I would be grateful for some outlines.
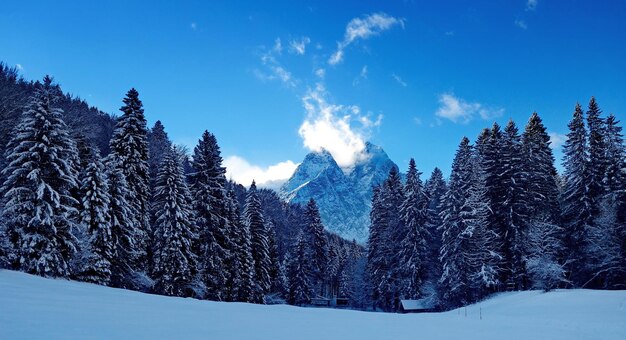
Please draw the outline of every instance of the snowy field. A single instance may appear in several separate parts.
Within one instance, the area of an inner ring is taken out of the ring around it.
[[[70,281],[46,279],[17,272],[0,270],[0,339],[118,339],[122,338],[217,339],[454,339],[458,340],[521,339],[626,339],[626,291],[605,291],[577,290],[546,293],[536,292],[505,293],[482,303],[446,313],[404,315],[325,309],[301,308],[289,306],[265,306],[240,303],[223,303],[164,297]]]

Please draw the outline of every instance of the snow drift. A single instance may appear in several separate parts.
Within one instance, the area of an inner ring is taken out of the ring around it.
[[[562,290],[546,293],[536,291],[504,293],[478,304],[444,313],[420,314],[392,314],[285,306],[281,305],[267,306],[242,303],[225,303],[159,296],[71,281],[47,279],[12,271],[0,270],[0,339],[105,338],[145,338],[260,339],[482,339],[626,339],[626,291]]]

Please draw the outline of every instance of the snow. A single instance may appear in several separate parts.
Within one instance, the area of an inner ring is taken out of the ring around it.
[[[626,339],[626,291],[562,290],[546,293],[537,291],[504,293],[482,303],[444,313],[404,314],[391,314],[317,308],[303,308],[281,305],[264,306],[241,303],[225,303],[159,296],[71,281],[47,279],[12,271],[0,270],[0,339],[61,338],[65,339],[106,338],[142,339],[149,338],[278,339],[467,339]]]

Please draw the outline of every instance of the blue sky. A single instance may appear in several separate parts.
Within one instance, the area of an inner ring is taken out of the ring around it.
[[[421,170],[428,173],[438,165],[447,175],[454,152],[463,134],[474,140],[481,128],[513,118],[522,128],[532,111],[538,112],[557,141],[561,139],[576,102],[586,103],[593,94],[606,114],[612,112],[624,121],[626,117],[626,1],[385,1],[198,1],[194,2],[138,1],[29,1],[4,3],[0,11],[0,60],[18,66],[26,79],[39,79],[49,72],[65,89],[105,111],[117,114],[124,93],[132,86],[139,90],[150,126],[159,118],[174,141],[193,147],[204,128],[216,134],[232,177],[246,184],[253,176],[262,182],[285,179],[308,151],[326,147],[345,168],[359,158],[363,142],[368,140],[383,147],[402,169],[413,156]]]

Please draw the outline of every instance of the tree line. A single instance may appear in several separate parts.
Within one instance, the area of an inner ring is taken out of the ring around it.
[[[510,290],[569,288],[625,289],[626,282],[626,154],[620,125],[613,114],[603,119],[597,103],[592,96],[586,113],[576,104],[563,150],[563,175],[557,173],[548,133],[538,114],[533,112],[521,136],[513,120],[502,129],[497,123],[481,131],[473,146],[467,137],[463,138],[455,154],[449,180],[444,181],[441,171],[436,168],[424,185],[412,158],[403,184],[397,169],[392,169],[387,179],[374,190],[367,258],[367,272],[374,306],[392,312],[399,308],[399,300],[424,298],[440,308],[450,308],[475,302],[494,292]]]
[[[273,191],[256,188],[254,181],[248,190],[226,179],[219,146],[214,135],[205,130],[189,158],[186,148],[173,145],[159,120],[148,130],[139,93],[133,88],[125,96],[104,156],[94,139],[75,131],[65,123],[66,116],[59,104],[64,98],[58,86],[47,75],[42,82],[29,83],[33,88],[7,144],[2,175],[0,217],[0,266],[42,276],[67,278],[104,285],[172,296],[192,297],[212,300],[269,303],[285,301],[294,304],[308,303],[311,298],[328,292],[330,288],[358,303],[364,303],[361,282],[351,280],[353,273],[364,267],[364,254],[361,246],[324,231],[316,204],[312,199],[305,207],[283,203]]]

